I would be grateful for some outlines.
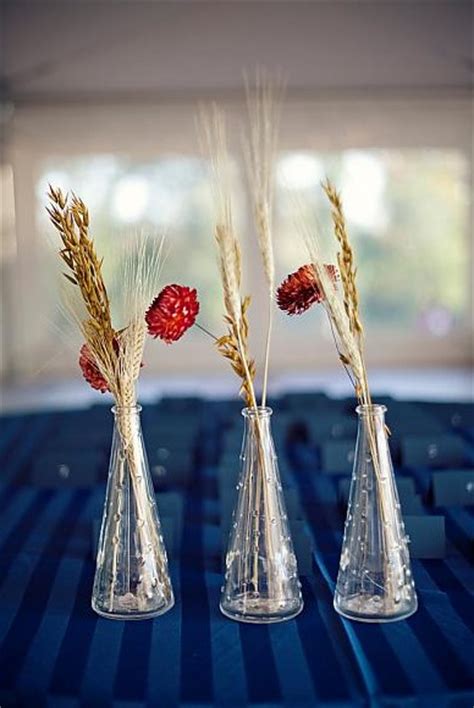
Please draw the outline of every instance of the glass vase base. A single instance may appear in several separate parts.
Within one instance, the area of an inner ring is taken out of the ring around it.
[[[290,620],[300,614],[303,608],[303,604],[301,601],[297,603],[273,600],[247,596],[245,597],[238,597],[227,603],[221,602],[220,607],[221,612],[230,619],[244,623],[259,624],[268,624],[282,622]]]
[[[348,598],[344,598],[343,604],[339,603],[336,597],[334,604],[334,608],[339,614],[347,619],[352,620],[369,623],[385,623],[399,621],[406,619],[415,613],[417,609],[416,596],[415,602],[405,603],[400,603],[396,606],[388,608],[383,606],[383,601],[378,595],[362,594]]]
[[[164,614],[173,608],[175,603],[174,599],[170,602],[165,603],[155,609],[143,610],[136,609],[133,596],[128,597],[126,595],[121,598],[115,598],[115,606],[113,611],[98,607],[92,602],[92,610],[102,617],[109,619],[123,621],[135,621],[151,619]]]

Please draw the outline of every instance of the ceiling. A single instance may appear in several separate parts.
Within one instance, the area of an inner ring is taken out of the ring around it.
[[[52,2],[7,1],[3,5],[3,40],[2,73],[6,76],[10,95],[17,102],[65,101],[70,100],[172,96],[236,91],[241,85],[243,68],[251,71],[259,63],[269,68],[280,67],[288,78],[289,90],[313,93],[320,91],[403,91],[469,89],[472,79],[472,6],[470,2],[417,0],[329,2],[225,2],[176,1],[169,2],[57,0]]]

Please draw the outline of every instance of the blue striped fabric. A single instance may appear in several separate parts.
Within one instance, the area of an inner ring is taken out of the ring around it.
[[[224,410],[210,405],[203,415],[205,436],[198,452],[192,484],[183,490],[184,524],[180,555],[170,566],[177,602],[169,613],[152,621],[127,623],[100,619],[89,607],[94,568],[91,552],[91,525],[100,513],[104,491],[103,487],[46,489],[29,485],[31,464],[47,440],[60,434],[60,414],[17,417],[6,420],[0,439],[0,462],[3,469],[0,495],[0,708],[46,706],[56,708],[115,706],[121,708],[148,706],[202,708],[206,706],[311,707],[383,707],[470,708],[474,703],[474,540],[474,507],[452,507],[435,510],[445,516],[449,552],[444,560],[413,560],[413,567],[420,603],[419,611],[406,621],[384,625],[369,625],[346,621],[333,611],[332,599],[342,537],[343,516],[337,496],[337,476],[319,473],[317,451],[313,450],[314,468],[309,465],[310,451],[300,456],[296,445],[289,448],[291,472],[314,545],[314,573],[302,579],[305,604],[304,612],[291,622],[268,626],[242,625],[225,619],[217,609],[222,581],[217,474],[217,457],[223,432],[221,424],[209,422]],[[402,470],[412,475],[429,514],[429,469]],[[445,405],[439,420],[450,421]],[[88,411],[77,417],[88,426]]]

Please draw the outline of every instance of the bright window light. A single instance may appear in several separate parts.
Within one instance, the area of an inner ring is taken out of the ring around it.
[[[113,197],[112,208],[115,215],[119,221],[126,223],[131,223],[139,220],[144,216],[149,200],[149,181],[144,177],[136,175],[124,176],[116,185]]]
[[[281,187],[293,190],[306,190],[317,187],[319,183],[324,176],[322,164],[320,160],[309,154],[296,152],[286,155],[280,159],[277,170],[277,179],[278,183]]]
[[[356,255],[364,319],[371,328],[394,332],[414,333],[435,338],[449,337],[455,330],[466,326],[469,315],[469,261],[468,226],[470,182],[468,157],[461,150],[421,148],[346,150],[338,152],[283,153],[279,161],[278,174],[288,178],[279,180],[275,204],[277,213],[275,223],[276,260],[281,277],[297,268],[307,257],[304,245],[295,233],[294,188],[309,184],[316,175],[330,178],[341,193],[349,231]],[[301,204],[309,218],[319,230],[324,257],[335,259],[336,249],[328,204],[319,184],[300,192]],[[287,331],[305,327],[305,317],[293,322],[282,316],[280,328]]]
[[[345,212],[348,220],[360,227],[376,231],[384,227],[386,222],[386,214],[384,200],[384,192],[386,185],[386,169],[382,159],[378,156],[360,151],[348,151],[344,157],[344,176],[340,187],[345,196],[344,201]]]

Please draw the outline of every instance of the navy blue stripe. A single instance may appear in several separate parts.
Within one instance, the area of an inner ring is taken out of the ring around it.
[[[242,623],[238,626],[242,648],[242,652],[246,675],[248,698],[251,703],[267,703],[272,702],[277,703],[283,699],[277,669],[273,655],[272,648],[268,627],[252,625]]]
[[[352,653],[359,666],[363,680],[367,695],[374,696],[377,692],[378,682],[372,667],[363,653],[362,648],[356,633],[357,622],[342,621],[344,620],[334,612],[334,616],[342,626],[347,636],[349,642],[352,648]],[[319,551],[315,549],[315,557],[318,568],[331,596],[333,595],[335,583]]]
[[[151,623],[152,630],[149,655],[146,660],[147,670],[147,700],[150,708],[163,705],[172,708],[179,705],[181,628],[181,614],[179,576],[178,569],[173,561],[170,565],[171,578],[177,604],[167,613],[159,617]]]
[[[358,638],[365,656],[368,660],[379,680],[380,692],[384,695],[403,697],[413,695],[413,687],[398,658],[385,636],[385,625],[373,625],[355,622],[353,628]],[[342,618],[341,622],[350,622]]]
[[[416,634],[424,648],[427,655],[442,677],[450,690],[458,690],[473,689],[474,679],[447,639],[446,635],[434,621],[421,601],[417,611],[408,621],[412,629]],[[466,656],[466,661],[470,661],[470,657]]]
[[[466,559],[472,562],[474,559],[474,550],[473,537],[469,535],[451,514],[447,508],[445,515],[446,534],[449,540]]]
[[[298,631],[312,679],[316,695],[323,700],[335,700],[361,699],[366,693],[363,678],[358,664],[353,655],[351,647],[340,621],[333,611],[332,596],[318,568],[316,566],[315,592],[306,578],[301,579],[305,604],[303,612],[296,619]],[[342,666],[344,670],[344,681],[341,680],[341,670]],[[332,651],[327,651],[329,645]]]
[[[30,504],[23,510],[23,514],[0,546],[0,555],[9,558],[11,562],[17,554],[38,522],[38,518],[52,498],[53,494],[51,490],[44,489],[40,491],[33,498]],[[8,564],[3,571],[6,572]]]
[[[0,664],[2,671],[0,678],[0,687],[5,688],[12,688],[29,648],[31,637],[35,635],[41,622],[48,600],[54,578],[61,560],[61,552],[67,544],[77,518],[87,499],[87,494],[81,490],[74,494],[62,515],[53,529],[50,538],[32,575],[15,618],[0,648]],[[53,547],[57,554],[51,555],[50,551]]]
[[[147,693],[148,664],[153,626],[153,621],[126,622],[122,637],[118,667],[114,689],[114,698],[120,700],[141,701],[145,700]]]
[[[26,422],[26,418],[22,417],[15,418],[17,419],[12,419],[3,425],[2,430],[2,434],[0,438],[0,460],[6,452],[19,436]]]
[[[203,543],[203,527],[202,522],[198,524],[185,523],[183,531],[183,549],[193,549],[193,556],[184,556],[181,560],[181,591],[182,613],[181,653],[181,701],[192,703],[213,703],[213,691],[211,633],[207,589],[205,579],[205,565]],[[198,467],[196,478],[196,494],[191,490],[186,491],[184,510],[184,519],[202,518],[203,510],[203,503],[200,491],[201,469]]]
[[[6,509],[17,492],[19,488],[14,486],[10,484],[6,486],[0,493],[0,515]]]
[[[50,685],[50,691],[54,694],[75,696],[79,694],[89,654],[89,651],[98,617],[91,609],[91,597],[94,574],[94,565],[91,560],[84,564],[78,587],[77,592],[66,631],[65,631],[57,657]]]
[[[369,626],[354,622],[353,631],[369,663],[374,667],[382,661],[385,665],[386,656],[393,670],[389,672],[384,671],[384,665],[380,664],[380,670],[375,672],[383,683],[383,689],[391,695],[404,696],[412,694],[412,686],[405,674],[401,665],[390,645],[387,641],[380,627],[375,625]],[[326,481],[315,480],[314,485],[305,483],[301,471],[296,470],[294,476],[300,488],[300,499],[315,538],[317,540],[317,523],[321,524],[321,517],[328,522],[326,527],[334,532],[324,534],[325,542],[338,553],[340,549],[336,543],[336,538],[340,533],[342,538],[342,520],[339,508],[335,502],[335,492],[328,491]],[[360,658],[357,653],[356,647],[352,645],[354,663],[360,664]],[[325,498],[320,500],[318,494],[318,481]],[[315,509],[319,511],[318,515],[314,514]],[[339,622],[344,623],[348,621],[343,619]]]
[[[27,431],[21,441],[21,445],[12,445],[5,457],[5,471],[3,475],[3,481],[14,482],[26,481],[28,465],[35,450],[39,443],[50,428],[54,417],[51,414],[33,417],[27,428]]]
[[[441,591],[449,594],[449,600],[452,606],[462,619],[466,626],[474,633],[474,618],[473,605],[474,601],[473,594],[468,592],[446,563],[442,561],[433,560],[424,563],[424,567]]]
[[[41,624],[36,634],[32,637],[29,650],[19,674],[17,684],[25,705],[29,705],[40,696],[47,697],[51,675],[54,669],[58,651],[67,626],[68,619],[73,608],[82,570],[86,560],[78,560],[64,555],[52,586],[51,591]]]

